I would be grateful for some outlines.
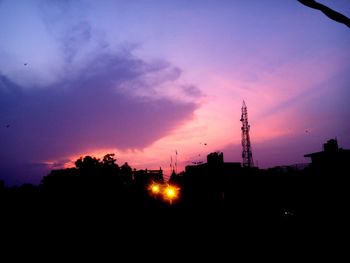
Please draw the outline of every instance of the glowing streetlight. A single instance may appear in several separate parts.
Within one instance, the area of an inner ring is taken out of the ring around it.
[[[160,192],[160,188],[158,184],[153,184],[151,187],[151,189],[152,193],[157,194]]]
[[[179,192],[180,189],[177,187],[171,185],[167,185],[163,192],[163,198],[167,200],[169,200],[170,204],[172,204],[172,201],[178,198]]]
[[[155,199],[161,192],[161,185],[157,183],[154,182],[150,185],[149,185],[148,189],[151,195],[153,195]]]
[[[175,193],[174,189],[173,189],[169,187],[169,188],[166,189],[166,193],[167,197],[171,199],[175,197],[176,193]]]

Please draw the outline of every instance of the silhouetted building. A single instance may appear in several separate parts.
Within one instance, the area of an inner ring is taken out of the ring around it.
[[[242,173],[241,163],[237,162],[224,162],[223,153],[210,153],[207,157],[207,163],[196,165],[190,165],[185,167],[184,182],[189,192],[191,192],[192,198],[204,199],[211,202],[214,201],[214,202],[222,199],[231,180],[231,178]]]
[[[350,169],[350,149],[343,149],[338,147],[338,143],[336,139],[332,139],[327,141],[323,146],[323,151],[319,152],[312,153],[304,155],[304,157],[311,157],[311,163],[310,168],[318,174],[346,174]]]
[[[223,154],[222,152],[214,152],[207,155],[207,163],[210,163],[212,165],[222,165],[224,163]]]
[[[196,165],[189,165],[185,167],[186,176],[195,177],[200,176],[202,177],[206,176],[210,176],[214,180],[220,178],[218,177],[233,175],[239,173],[242,167],[240,162],[224,162],[224,156],[222,152],[214,152],[207,155],[207,163],[200,164]]]
[[[136,181],[145,182],[143,183],[152,182],[164,183],[163,173],[162,169],[156,170],[149,170],[147,169],[143,170],[133,171],[133,179]]]
[[[241,168],[241,163],[239,162],[224,162],[223,152],[214,152],[207,155],[207,163],[196,165],[189,165],[185,167],[186,174],[187,173],[195,173],[206,174],[210,171],[215,171],[227,174],[234,174],[240,170]]]
[[[185,167],[185,171],[187,175],[194,176],[201,176],[207,175],[210,173],[214,173],[218,175],[218,176],[223,175],[230,175],[237,174],[241,169],[241,163],[237,162],[224,162],[223,152],[214,152],[207,155],[207,163],[196,165],[189,165]]]

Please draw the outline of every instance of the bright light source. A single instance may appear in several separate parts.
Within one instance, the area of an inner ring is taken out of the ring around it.
[[[149,191],[154,195],[156,195],[160,193],[161,191],[161,185],[157,183],[153,182],[148,188]]]
[[[165,189],[163,193],[164,195],[164,199],[170,200],[169,201],[171,204],[173,200],[178,198],[179,190],[180,189],[174,186],[168,185]]]
[[[160,188],[159,185],[155,184],[153,186],[152,184],[151,191],[156,194],[160,192]]]
[[[154,182],[153,182],[148,186],[148,190],[151,196],[153,196],[156,200],[160,194],[161,194],[164,200],[169,201],[169,202],[171,205],[174,200],[179,198],[179,190],[181,189],[175,186],[166,184],[166,185]]]
[[[167,197],[172,198],[174,198],[176,194],[174,190],[175,189],[169,188],[167,190],[166,188],[166,193]]]

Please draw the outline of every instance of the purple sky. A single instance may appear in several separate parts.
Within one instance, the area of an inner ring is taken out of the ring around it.
[[[247,102],[254,159],[262,167],[307,162],[303,154],[320,150],[326,140],[337,137],[340,147],[350,148],[350,32],[347,27],[331,20],[318,11],[305,7],[295,0],[237,1],[196,0],[158,1],[90,1],[34,0],[28,1],[0,0],[0,180],[5,180],[7,184],[36,183],[52,168],[67,167],[78,157],[89,154],[99,157],[111,152],[116,153],[118,163],[129,162],[132,167],[153,169],[161,167],[168,173],[170,160],[177,149],[179,168],[196,161],[204,161],[207,152],[222,150],[226,161],[241,161],[240,131],[240,110],[243,99]],[[330,1],[319,1],[350,17],[350,2],[346,0]]]

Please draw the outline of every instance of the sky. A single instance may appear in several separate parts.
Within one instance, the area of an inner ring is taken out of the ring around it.
[[[205,161],[208,153],[222,150],[225,161],[241,162],[241,107],[244,99],[248,108],[248,117],[254,162],[261,168],[310,162],[303,154],[322,150],[322,144],[335,137],[342,148],[350,148],[350,29],[330,19],[320,12],[306,7],[295,0],[240,1],[236,0],[137,0],[133,1],[53,0],[0,0],[0,179],[9,185],[28,183],[38,184],[43,176],[51,170],[74,166],[74,161],[82,156],[90,155],[101,158],[108,153],[115,153],[118,165],[127,162],[135,169],[163,169],[166,176],[170,174],[170,163],[176,161],[178,172],[194,162]],[[320,2],[350,17],[350,2],[346,0]]]

